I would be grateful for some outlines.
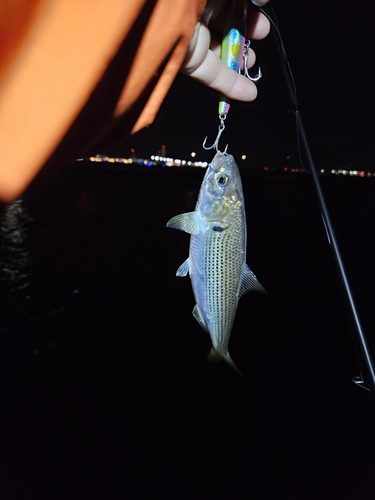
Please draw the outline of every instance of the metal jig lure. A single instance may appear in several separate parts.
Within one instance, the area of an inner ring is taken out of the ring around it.
[[[248,55],[250,44],[250,40],[246,40],[247,12],[247,0],[241,0],[231,5],[227,13],[228,22],[225,28],[221,48],[221,59],[225,64],[236,72],[241,74],[241,67],[243,67],[243,75],[253,81],[258,80],[263,76],[259,67],[258,73],[255,77],[251,77],[247,69]],[[203,143],[203,148],[207,150],[214,149],[219,153],[219,140],[225,128],[225,120],[229,111],[230,105],[230,101],[221,94],[218,109],[219,118],[220,122],[216,138],[214,142],[211,146],[206,146],[207,136]],[[224,152],[226,152],[228,145],[227,145]]]

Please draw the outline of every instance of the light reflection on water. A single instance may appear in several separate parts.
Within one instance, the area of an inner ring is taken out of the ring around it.
[[[3,290],[9,293],[14,293],[23,290],[23,294],[27,298],[31,297],[26,293],[30,287],[30,272],[35,263],[36,256],[31,247],[29,234],[33,219],[30,215],[24,200],[21,198],[5,207],[0,219],[0,277]]]
[[[2,306],[2,312],[0,318],[0,336],[4,348],[1,354],[1,370],[17,370],[17,366],[24,366],[25,361],[33,359],[48,347],[56,343],[58,334],[55,326],[60,313],[63,309],[61,298],[53,294],[50,285],[54,275],[53,262],[47,256],[40,239],[43,230],[40,222],[33,216],[27,199],[21,198],[4,207],[0,213],[0,294]]]
[[[14,373],[18,366],[22,366],[25,355],[33,349],[29,343],[31,337],[30,333],[36,322],[34,315],[32,284],[32,275],[36,267],[37,257],[30,238],[30,230],[34,223],[34,219],[30,215],[25,200],[21,198],[1,209],[0,216],[0,293],[2,308],[0,319],[0,336],[2,344],[1,357],[1,371],[5,374]]]

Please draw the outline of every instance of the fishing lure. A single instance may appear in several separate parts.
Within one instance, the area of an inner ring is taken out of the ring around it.
[[[258,74],[252,78],[248,72],[247,66],[250,41],[245,38],[246,34],[247,18],[247,0],[240,0],[229,5],[226,18],[228,20],[224,29],[223,38],[221,46],[221,59],[225,64],[236,72],[241,74],[241,67],[244,67],[243,74],[252,81],[258,81],[262,76],[261,72],[259,67]],[[217,135],[214,143],[210,146],[206,146],[207,136],[203,143],[203,148],[207,150],[215,148],[219,153],[219,140],[225,128],[225,120],[228,114],[230,107],[230,102],[225,96],[221,95],[218,108],[218,113],[220,122]]]

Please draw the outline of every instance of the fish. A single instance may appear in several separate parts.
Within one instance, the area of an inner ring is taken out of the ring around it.
[[[190,234],[189,255],[175,273],[179,277],[190,275],[193,292],[196,302],[192,314],[199,324],[211,337],[212,347],[207,360],[214,361],[224,360],[242,376],[229,354],[228,347],[238,303],[243,294],[249,291],[266,292],[246,263],[247,237],[244,196],[240,173],[233,156],[225,152],[218,151],[208,167],[202,182],[194,211],[175,216],[167,222],[167,227],[178,229]]]

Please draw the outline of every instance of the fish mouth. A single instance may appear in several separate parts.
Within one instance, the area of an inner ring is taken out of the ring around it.
[[[217,153],[210,166],[211,166],[212,170],[216,172],[223,168],[225,168],[227,164],[228,155],[223,156],[225,155],[222,153]],[[216,156],[220,155],[219,158]]]

